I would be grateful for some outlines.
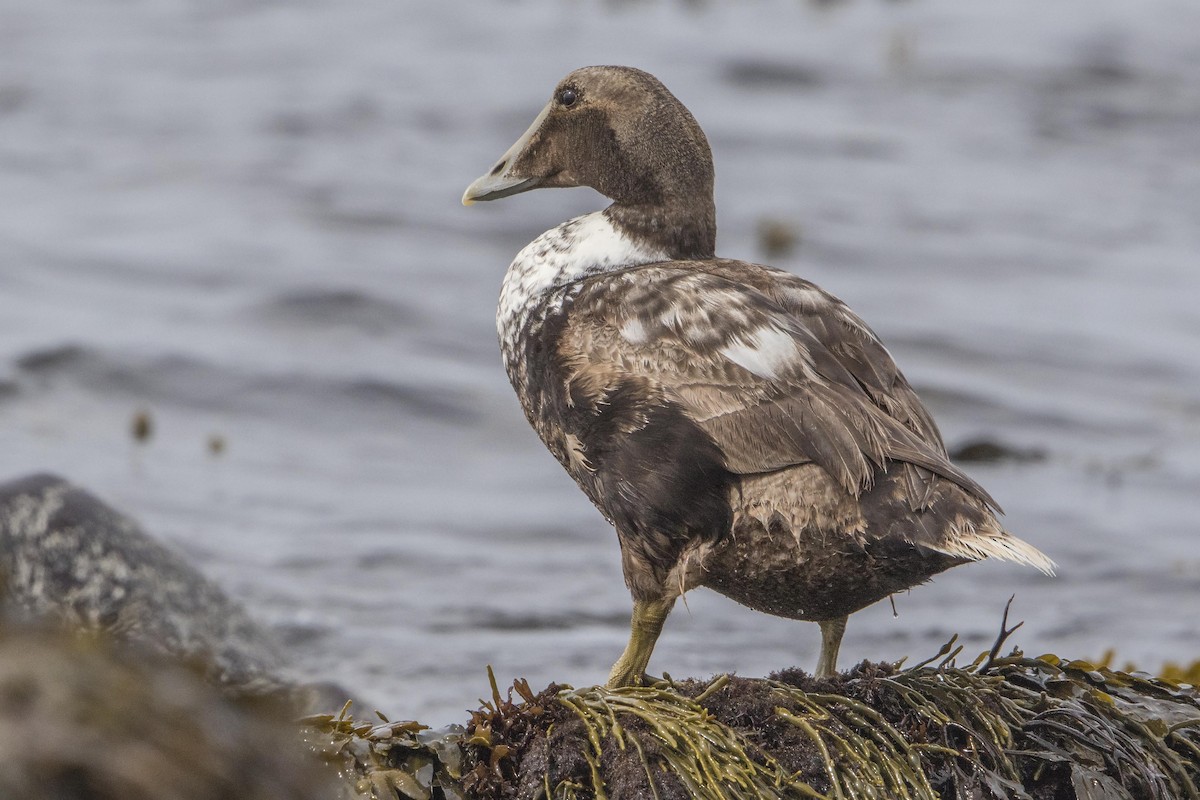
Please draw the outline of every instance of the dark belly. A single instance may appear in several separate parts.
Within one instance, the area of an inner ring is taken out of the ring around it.
[[[744,479],[734,494],[735,519],[732,531],[706,555],[700,583],[744,605],[763,612],[794,619],[818,621],[845,616],[892,594],[910,588],[963,561],[926,548],[920,548],[896,536],[874,537],[859,509],[858,502],[829,481],[819,468],[798,467],[781,473]],[[797,498],[795,503],[784,502],[776,484],[787,483],[787,496]],[[795,491],[800,483],[805,491]]]

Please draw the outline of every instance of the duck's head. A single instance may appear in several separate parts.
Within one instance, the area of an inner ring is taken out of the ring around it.
[[[472,183],[463,195],[463,204],[498,199],[536,188],[590,186],[614,201],[609,216],[632,234],[664,241],[675,258],[711,257],[715,241],[715,212],[713,204],[713,168],[709,143],[690,112],[653,75],[631,67],[596,66],[577,69],[558,83],[549,101],[530,126],[488,172]]]

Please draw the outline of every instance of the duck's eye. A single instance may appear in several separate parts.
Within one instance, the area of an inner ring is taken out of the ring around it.
[[[564,88],[558,93],[557,98],[558,103],[564,107],[570,108],[578,102],[579,94],[574,88]]]

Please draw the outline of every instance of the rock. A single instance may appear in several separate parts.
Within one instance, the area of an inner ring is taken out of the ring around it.
[[[39,474],[0,484],[0,572],[7,609],[27,618],[56,620],[70,628],[102,632],[183,660],[203,662],[217,684],[252,690],[278,685],[282,658],[272,636],[248,617],[243,609],[177,553],[145,533],[135,521],[58,476]]]
[[[10,625],[0,632],[0,797],[38,800],[330,800],[339,796],[333,772],[303,746],[289,709],[260,698],[233,698],[207,682],[201,671],[130,644],[119,645],[99,636],[81,636],[44,628],[14,628]]]

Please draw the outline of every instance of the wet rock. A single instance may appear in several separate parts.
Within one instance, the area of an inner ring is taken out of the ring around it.
[[[270,695],[289,706],[295,714],[336,711],[352,700],[361,706],[362,701],[337,682],[298,683],[287,677],[277,637],[253,621],[243,608],[174,551],[147,535],[135,521],[57,476],[42,474],[0,484],[0,590],[5,618],[53,624],[70,631],[96,633],[191,664],[201,665],[212,682],[232,694]]]
[[[232,698],[207,682],[200,671],[136,647],[44,629],[8,628],[0,631],[0,797],[27,800],[278,800],[331,800],[339,796],[332,771],[305,749],[287,709],[261,699]]]
[[[282,658],[270,634],[251,620],[242,608],[178,554],[146,534],[137,523],[85,491],[56,476],[40,474],[0,484],[0,568],[7,611],[27,618],[56,621],[71,629],[99,631],[180,659],[203,661],[215,682],[234,687],[274,686]]]

